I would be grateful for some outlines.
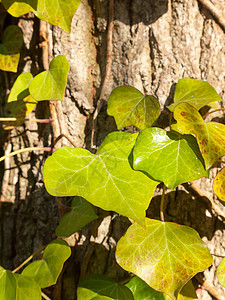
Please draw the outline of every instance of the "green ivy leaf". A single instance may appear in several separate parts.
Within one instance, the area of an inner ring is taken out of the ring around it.
[[[69,246],[65,241],[59,239],[52,242],[45,248],[42,260],[35,261],[30,264],[23,270],[22,274],[27,276],[35,281],[37,285],[43,288],[50,286],[56,283],[58,277],[62,269],[64,263],[69,257],[71,253],[71,250]]]
[[[70,30],[72,19],[81,1],[82,0],[50,0],[52,1],[46,0],[22,0],[22,4],[20,0],[2,0],[2,3],[5,8],[11,15],[15,17],[19,17],[24,14],[26,14],[31,11],[39,18],[54,25],[61,27],[65,32],[70,33]]]
[[[15,300],[13,299],[20,300],[31,300],[29,299],[37,300],[41,300],[41,291],[40,289],[35,283],[32,279],[28,278],[25,276],[18,274],[14,274],[10,271],[5,269],[0,266],[0,290],[1,300]]]
[[[153,96],[144,96],[140,91],[133,87],[129,86],[121,86],[114,89],[109,98],[108,103],[108,108],[107,113],[115,118],[118,129],[125,127],[129,125],[134,125],[142,130],[146,128],[151,126],[159,116],[160,112],[160,108],[158,100]]]
[[[198,110],[202,107],[211,103],[211,102],[218,101],[222,101],[222,100],[218,95],[214,88],[206,81],[202,81],[194,79],[188,78],[184,78],[179,80],[176,86],[176,88],[174,98],[174,103],[167,107],[173,112],[177,104],[184,102],[189,104],[193,106]]]
[[[47,159],[44,166],[43,172],[46,189],[51,195],[60,196],[69,196],[78,195],[86,199],[93,204],[100,207],[105,210],[112,210],[131,218],[143,224],[146,210],[154,192],[155,188],[158,183],[152,180],[140,172],[134,171],[131,167],[128,158],[136,140],[138,134],[125,134],[126,138],[122,139],[118,139],[107,143],[97,151],[97,155],[91,154],[88,150],[79,148],[72,149],[68,147],[63,147],[54,152],[52,156]],[[124,133],[120,131],[115,137],[122,136]]]
[[[34,99],[38,101],[47,100],[63,100],[64,94],[65,89],[67,81],[67,76],[69,69],[69,64],[67,60],[64,55],[60,55],[52,59],[49,67],[49,71],[44,71],[34,77],[34,78],[30,84],[29,89],[30,93]]]
[[[179,292],[186,282],[192,278],[196,274],[209,267],[212,263],[213,259],[208,249],[195,230],[189,227],[167,222],[163,222],[146,218],[146,228],[141,227],[136,223],[132,224],[128,229],[124,237],[119,240],[116,251],[116,260],[122,268],[135,274],[142,279],[155,290],[168,294],[172,299],[176,299]]]
[[[224,288],[225,286],[225,260],[224,257],[218,268],[217,269],[217,276],[220,283]]]
[[[2,38],[2,44],[0,44],[0,69],[4,71],[6,71],[17,72],[18,62],[19,64],[20,53],[20,49],[23,43],[23,35],[21,30],[18,26],[14,25],[11,25],[7,27],[3,33]]]
[[[59,237],[68,237],[79,230],[92,221],[98,218],[98,217],[95,213],[93,208],[91,204],[81,197],[74,197],[71,207],[71,211],[67,213],[62,217],[58,226],[56,229],[56,235]]]
[[[225,168],[222,168],[217,174],[214,180],[213,185],[213,189],[215,193],[219,199],[225,202]]]
[[[180,131],[187,134],[193,134],[196,138],[207,169],[211,167],[221,156],[225,155],[225,125],[220,123],[210,122],[206,124],[197,110],[192,106],[187,103],[182,103],[177,105],[174,111],[174,117],[177,121],[177,125]]]
[[[168,188],[173,189],[178,185],[185,182],[195,180],[203,176],[208,176],[208,172],[204,168],[204,163],[195,138],[190,135],[184,135],[180,137],[174,134],[159,128],[148,128],[141,132],[138,137],[133,152],[134,161],[133,163],[134,169],[144,171],[156,180],[163,181]]]
[[[7,106],[8,112],[9,112],[8,117],[13,117],[17,118],[17,121],[13,122],[9,122],[5,123],[4,129],[10,129],[15,126],[19,126],[22,125],[26,116],[29,115],[36,105],[37,101],[33,99],[31,95],[29,93],[29,85],[33,78],[31,74],[32,73],[24,73],[20,75],[19,75],[16,80],[12,88],[8,98]]]
[[[132,300],[134,299],[132,294],[130,290],[126,287],[113,281],[113,280],[109,279],[104,276],[100,275],[96,275],[92,274],[93,275],[88,275],[81,279],[78,286],[77,293],[77,299],[80,300],[84,300],[82,299],[89,300],[96,299],[101,300],[105,299],[126,300]]]
[[[126,285],[131,291],[133,293],[134,299],[135,300],[167,300],[171,299],[170,297],[163,293],[157,291],[153,289],[142,280],[138,277],[136,276],[130,280]],[[190,300],[197,299],[197,296],[191,280],[182,288],[182,289],[180,293],[178,295],[178,300]]]

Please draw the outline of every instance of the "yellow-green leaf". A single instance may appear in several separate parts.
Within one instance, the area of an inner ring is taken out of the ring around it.
[[[212,263],[213,259],[208,249],[195,230],[189,227],[167,222],[163,222],[146,218],[146,228],[141,227],[136,223],[132,224],[128,229],[124,237],[119,240],[116,250],[116,257],[117,261],[122,268],[135,274],[142,279],[155,290],[168,294],[173,299],[177,299],[178,294],[183,286],[196,274],[209,267]]]
[[[153,96],[148,95],[144,96],[140,91],[133,87],[129,86],[121,86],[114,89],[109,98],[108,102],[108,106],[107,113],[115,118],[118,129],[131,125],[134,125],[138,128],[142,130],[152,125],[158,117],[160,113],[160,108],[158,100]]]
[[[224,288],[225,286],[225,260],[224,258],[217,269],[217,276],[220,283]]]
[[[11,25],[7,27],[3,33],[2,38],[2,42],[0,45],[0,69],[4,71],[6,71],[17,72],[18,62],[19,64],[20,53],[20,49],[23,43],[23,35],[21,30],[18,26],[12,25]]]
[[[47,159],[45,163],[43,172],[45,185],[48,192],[53,195],[58,196],[72,196],[77,195],[82,197],[93,204],[100,207],[105,210],[112,210],[131,218],[144,225],[145,212],[150,202],[156,186],[158,182],[152,180],[141,172],[134,171],[130,165],[129,160],[129,156],[137,138],[137,134],[129,134],[122,132],[117,132],[116,134],[112,133],[113,139],[110,139],[111,133],[107,138],[107,142],[98,151],[96,155],[92,154],[87,149],[63,147],[54,152],[52,156]]]
[[[206,124],[199,113],[194,107],[187,103],[182,103],[177,105],[174,111],[174,117],[177,121],[177,125],[180,131],[187,134],[193,134],[196,138],[207,169],[211,167],[221,156],[225,155],[225,125],[220,123],[210,122]]]
[[[213,189],[215,193],[220,200],[225,201],[225,168],[224,168],[218,172],[214,180],[213,187]]]
[[[222,101],[222,100],[218,95],[214,88],[206,81],[202,81],[190,78],[184,78],[179,80],[176,86],[176,88],[174,98],[174,103],[167,107],[172,111],[173,111],[177,104],[184,102],[189,104],[193,106],[198,110],[202,107],[216,101]]]
[[[18,17],[31,11],[39,18],[52,24],[60,27],[69,34],[70,32],[70,28],[73,17],[81,1],[82,0],[50,0],[52,1],[46,0],[22,0],[24,1],[16,0],[2,0],[2,4],[9,13],[15,17]]]

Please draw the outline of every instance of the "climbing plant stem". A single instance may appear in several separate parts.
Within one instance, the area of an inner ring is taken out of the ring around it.
[[[204,120],[208,115],[216,112],[225,110],[225,108],[220,108],[218,109],[217,109],[207,112],[203,117]]]
[[[9,157],[15,156],[16,155],[20,153],[22,153],[28,151],[50,151],[53,149],[50,147],[27,147],[29,148],[20,149],[16,151],[12,152],[7,155],[0,157],[0,162]]]
[[[164,220],[164,203],[165,195],[166,187],[167,186],[163,185],[163,191],[161,196],[160,211],[160,218],[162,222],[166,222]]]

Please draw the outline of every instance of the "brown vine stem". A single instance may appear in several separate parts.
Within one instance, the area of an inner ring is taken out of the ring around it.
[[[15,273],[19,270],[31,260],[35,256],[39,253],[45,249],[46,245],[44,246],[43,247],[39,249],[31,255],[16,268],[11,272],[14,273]]]
[[[55,143],[59,142],[57,141],[59,140],[63,138],[63,137],[67,139],[73,146],[75,149],[76,147],[76,145],[70,137],[62,133],[63,134],[61,134],[56,138]]]
[[[17,154],[29,151],[29,152],[34,151],[48,151],[48,152],[52,151],[52,148],[50,147],[27,147],[29,148],[20,149],[10,153],[1,157],[0,158],[0,162],[6,159],[7,158],[17,155]]]
[[[110,79],[111,73],[112,61],[113,53],[112,55],[113,49],[113,41],[112,43],[113,38],[113,34],[114,22],[113,23],[114,15],[114,0],[109,0],[108,17],[108,23],[107,40],[107,44],[106,65],[106,72],[101,91],[99,98],[97,102],[95,111],[93,115],[93,119],[91,137],[91,147],[92,149],[96,147],[96,139],[97,119],[98,115],[103,105],[104,101],[106,101],[105,95],[107,89],[107,85]]]
[[[214,297],[219,300],[223,300],[224,298],[224,296],[222,295],[213,287],[205,280],[204,280],[203,276],[200,273],[195,276],[195,277],[204,288],[206,290]]]
[[[166,187],[164,183],[163,185],[163,191],[161,196],[160,211],[160,218],[163,223],[165,222],[164,217],[164,203],[165,195]]]
[[[221,160],[217,160],[218,163],[225,164],[225,161]]]
[[[203,117],[204,120],[208,115],[216,112],[225,110],[225,108],[218,108],[220,109],[213,110],[206,113]]]
[[[222,16],[222,13],[208,0],[197,0],[202,3],[216,19],[224,31],[225,31],[225,19],[223,14]]]

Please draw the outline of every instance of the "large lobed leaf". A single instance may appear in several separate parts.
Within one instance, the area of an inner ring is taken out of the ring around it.
[[[41,300],[41,290],[40,288],[32,279],[20,274],[14,274],[10,271],[5,269],[0,266],[0,294],[1,300],[31,300],[29,299],[36,300]]]
[[[209,169],[221,156],[225,155],[225,125],[220,123],[210,122],[206,124],[199,113],[194,107],[187,103],[182,103],[177,105],[174,111],[174,117],[177,121],[177,125],[180,131],[187,134],[192,134],[196,137],[200,150],[205,162],[206,168]]]
[[[70,32],[70,28],[73,16],[75,13],[81,1],[82,0],[50,0],[52,1],[46,0],[23,0],[23,2],[19,0],[2,0],[2,4],[9,13],[15,17],[18,17],[31,11],[39,18],[52,24],[60,27],[69,34]]]
[[[0,45],[0,69],[4,71],[6,71],[17,72],[18,62],[19,64],[20,53],[20,49],[23,43],[23,35],[21,30],[18,26],[14,25],[11,25],[7,27],[3,33],[2,38],[2,42]]]
[[[130,290],[126,287],[113,281],[105,276],[92,274],[93,275],[88,275],[81,279],[78,286],[77,293],[77,299],[80,300],[90,300],[94,299],[103,300],[109,299],[120,300],[133,300],[134,298]]]
[[[155,188],[158,183],[152,180],[140,172],[134,171],[131,167],[128,159],[137,137],[137,134],[130,134],[121,132],[117,132],[109,135],[106,140],[95,155],[85,149],[77,148],[73,149],[66,147],[59,149],[50,157],[46,160],[43,172],[46,189],[51,194],[57,196],[70,196],[77,195],[83,197],[93,204],[100,207],[105,210],[112,210],[131,218],[142,224],[144,223],[145,212],[153,195]]]
[[[214,180],[213,185],[213,189],[215,193],[220,200],[225,201],[225,168],[224,168],[218,172]]]
[[[202,81],[190,78],[184,78],[179,80],[176,86],[176,88],[174,98],[174,103],[167,107],[173,112],[177,104],[184,102],[189,104],[193,106],[198,110],[202,107],[211,103],[211,102],[218,101],[222,101],[220,97],[218,95],[213,87],[206,81]]]
[[[180,137],[174,134],[159,128],[148,128],[141,132],[138,137],[133,152],[134,161],[133,163],[134,169],[144,171],[156,180],[163,181],[168,188],[173,189],[179,184],[197,179],[203,176],[208,176],[208,172],[204,168],[204,163],[197,144],[195,138],[190,135],[184,135]]]
[[[171,298],[167,295],[163,293],[157,291],[153,289],[142,280],[138,277],[136,276],[130,280],[126,285],[132,292],[134,297],[134,300],[170,300]],[[197,296],[193,285],[191,281],[191,279],[182,289],[178,295],[178,300],[190,300],[197,299]]]
[[[94,210],[91,204],[81,197],[74,197],[71,207],[71,211],[67,213],[62,217],[58,226],[56,229],[56,235],[59,237],[68,237],[82,228],[90,222],[98,218],[94,211]]]
[[[64,92],[66,86],[67,80],[67,75],[70,67],[68,62],[65,56],[60,55],[53,58],[50,64],[48,71],[44,71],[34,77],[30,84],[29,89],[31,95],[34,99],[38,101],[47,100],[63,100]]]
[[[119,240],[116,251],[116,257],[117,261],[122,268],[135,274],[142,279],[155,290],[168,294],[172,299],[176,299],[182,287],[196,274],[209,267],[213,261],[208,249],[195,230],[189,227],[167,222],[163,222],[156,220],[146,219],[146,228],[142,228],[136,223],[132,224],[128,229],[124,237]]]
[[[43,288],[50,286],[56,283],[58,277],[62,269],[64,263],[69,257],[71,253],[71,249],[65,241],[59,239],[52,242],[45,248],[42,260],[35,261],[30,264],[23,270],[22,275],[25,275],[35,281],[37,285]]]
[[[134,125],[138,128],[142,130],[152,125],[158,117],[160,113],[160,108],[158,100],[153,96],[144,96],[140,91],[133,87],[129,86],[121,86],[114,89],[110,96],[108,102],[108,106],[107,113],[115,118],[118,129],[125,127],[129,125]]]

